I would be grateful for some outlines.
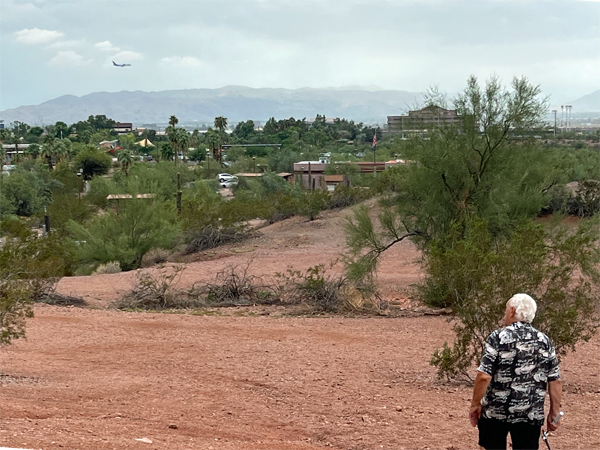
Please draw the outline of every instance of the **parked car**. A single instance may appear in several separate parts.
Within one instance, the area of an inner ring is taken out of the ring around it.
[[[227,173],[221,173],[217,175],[217,176],[219,183],[223,183],[229,181],[230,181],[233,179],[238,179],[235,176]]]
[[[231,180],[220,183],[221,187],[226,188],[239,185],[238,184],[238,180],[236,176],[235,178],[231,179]]]

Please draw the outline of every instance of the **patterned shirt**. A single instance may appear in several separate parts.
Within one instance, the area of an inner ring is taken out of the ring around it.
[[[516,322],[506,327],[496,330],[488,337],[478,370],[491,376],[492,380],[482,401],[482,417],[501,420],[512,423],[524,422],[534,425],[544,425],[544,403],[548,381],[560,380],[560,371],[553,344],[546,335],[525,322]]]

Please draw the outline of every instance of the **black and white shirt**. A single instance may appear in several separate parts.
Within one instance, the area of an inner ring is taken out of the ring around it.
[[[488,337],[478,370],[491,376],[492,380],[482,401],[482,417],[514,423],[525,422],[534,425],[544,425],[544,401],[548,382],[560,379],[560,371],[553,344],[546,335],[525,322],[516,322],[506,327],[496,330]]]

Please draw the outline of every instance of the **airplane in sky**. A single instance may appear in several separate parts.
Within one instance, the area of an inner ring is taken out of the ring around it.
[[[120,67],[127,67],[132,65],[130,64],[118,64],[113,61],[112,60],[113,66]]]

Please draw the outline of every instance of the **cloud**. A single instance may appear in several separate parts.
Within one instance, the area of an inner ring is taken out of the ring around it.
[[[81,55],[71,50],[64,51],[58,51],[55,57],[50,60],[49,64],[56,66],[69,67],[76,67],[86,65],[93,61],[92,60],[86,59]]]
[[[181,68],[189,68],[198,67],[202,66],[202,62],[196,57],[192,56],[186,56],[182,57],[176,56],[166,57],[161,60],[161,65],[166,66],[175,66]]]
[[[114,61],[120,60],[119,61],[129,62],[143,59],[143,55],[141,53],[133,51],[123,50],[125,51],[121,51],[113,56]]]
[[[95,44],[95,47],[104,52],[117,52],[121,49],[115,46],[114,46],[109,40],[101,42]]]
[[[43,30],[36,28],[31,29],[24,29],[20,31],[15,32],[16,40],[19,42],[26,44],[41,44],[51,42],[65,35],[64,33],[57,31],[47,30]]]

